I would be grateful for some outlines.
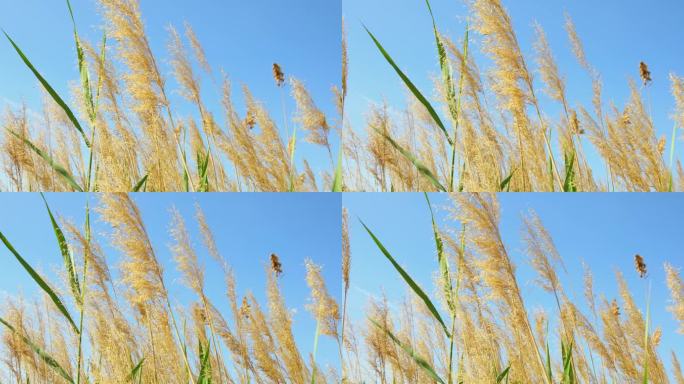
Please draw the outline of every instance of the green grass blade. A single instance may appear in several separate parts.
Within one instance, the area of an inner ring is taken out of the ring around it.
[[[436,111],[429,102],[409,79],[401,70],[381,44],[371,32],[368,28],[364,26],[365,29],[372,39],[379,50],[386,60],[393,68],[412,93],[427,110],[437,125],[442,130],[450,145],[454,145],[444,125]]]
[[[569,155],[565,154],[565,180],[563,186],[564,192],[577,192],[577,187],[576,187],[574,167],[575,159],[575,153],[573,150]]]
[[[145,174],[136,184],[133,188],[132,191],[133,192],[140,192],[141,190],[144,191],[146,190],[146,186],[149,174]]]
[[[9,129],[7,129],[8,132],[20,140],[39,156],[45,160],[52,169],[65,179],[66,182],[75,190],[79,192],[84,192],[83,188],[75,181],[74,177],[70,174],[68,170],[61,165],[57,163],[46,153],[34,145],[31,141],[15,132]]]
[[[79,306],[82,305],[81,296],[81,290],[77,273],[74,265],[74,261],[71,253],[69,250],[67,242],[63,232],[54,217],[46,200],[44,195],[41,192],[41,196],[45,204],[61,253],[68,278],[73,297]]]
[[[211,153],[207,152],[206,157],[200,153],[197,154],[197,162],[199,182],[199,187],[198,192],[208,192],[209,188],[208,173],[208,166]]]
[[[145,359],[144,356],[138,363],[131,371],[127,377],[126,376],[125,382],[129,382],[133,383],[136,379],[140,377]]]
[[[508,367],[504,369],[501,373],[499,373],[496,379],[496,383],[502,383],[504,380],[505,379],[507,383],[510,370],[510,364]]]
[[[428,296],[410,276],[395,260],[381,242],[365,224],[361,221],[362,224],[377,246],[383,254],[390,262],[417,296],[423,301],[433,316],[441,325],[447,337],[451,337],[450,333],[447,327],[435,306],[429,298]]]
[[[500,183],[500,191],[510,191],[510,183],[514,174],[516,170],[517,169],[513,169],[509,175]]]
[[[205,349],[200,341],[199,345],[200,369],[197,381],[197,384],[211,384],[212,380],[211,377],[211,373],[210,348],[210,342],[208,341]]]
[[[562,351],[563,359],[563,375],[562,384],[575,384],[574,369],[572,361],[572,354],[573,344],[571,341],[569,346],[566,347],[564,342],[561,342]]]
[[[342,148],[340,148],[337,161],[337,164],[334,176],[332,188],[332,192],[343,192],[343,185],[342,162]]]
[[[74,383],[74,380],[60,364],[46,352],[26,336],[20,333],[10,324],[2,318],[0,318],[0,322],[6,327],[14,334],[20,337],[24,343],[28,346],[49,366],[54,370],[62,377],[70,383]]]
[[[381,131],[376,128],[376,132],[383,136],[390,144],[406,158],[413,163],[420,173],[428,179],[439,191],[446,192],[446,188],[440,183],[434,173],[411,153],[407,150],[402,147],[396,142],[388,135]]]
[[[51,299],[70,324],[76,334],[79,334],[79,330],[62,301],[52,288],[48,284],[23,258],[14,248],[1,231],[0,234],[0,241],[2,241],[8,250],[11,252],[32,278]]]
[[[549,380],[549,382],[553,383],[553,375],[551,358],[549,345],[547,339],[546,346],[546,366],[545,364],[546,372],[547,376]]]
[[[436,223],[432,207],[427,193],[424,193],[425,198],[430,212],[432,225],[440,272],[442,277],[443,291],[447,305],[452,315],[454,314],[454,304],[452,294],[453,287],[452,286],[449,268],[449,264],[447,258],[444,254],[444,248],[442,239],[440,235],[438,227]]]
[[[399,340],[392,332],[372,319],[369,319],[372,324],[381,330],[399,347],[403,350],[413,359],[415,363],[425,371],[434,381],[443,384],[445,384],[445,381],[439,377],[439,376],[426,360],[417,354],[411,347],[406,345]]]
[[[10,36],[3,29],[3,33],[10,42],[20,57],[26,65],[32,72],[55,102],[59,105],[66,114],[69,119],[80,133],[87,146],[91,146],[83,129],[74,114],[64,101],[37,70]]]

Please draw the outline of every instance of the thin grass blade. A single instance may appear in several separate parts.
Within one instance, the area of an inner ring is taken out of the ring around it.
[[[510,191],[510,183],[514,174],[516,170],[517,169],[513,169],[509,175],[500,183],[500,191]]]
[[[132,191],[133,192],[140,192],[141,190],[144,191],[146,190],[146,186],[149,174],[145,174],[136,184],[133,188]]]
[[[575,384],[574,369],[572,361],[572,353],[573,345],[572,341],[567,347],[564,342],[561,342],[563,359],[563,375],[562,384]]]
[[[200,369],[197,381],[198,384],[211,384],[212,381],[211,376],[210,348],[210,342],[208,341],[205,349],[200,341],[199,345]]]
[[[574,166],[575,160],[575,152],[573,151],[568,155],[567,153],[565,156],[565,180],[563,186],[564,192],[577,192],[577,187],[576,187]]]
[[[430,103],[410,80],[401,70],[381,44],[371,32],[368,28],[364,26],[367,32],[370,36],[379,50],[386,60],[393,68],[412,93],[427,110],[435,122],[442,131],[450,145],[454,145],[443,123],[435,110]]]
[[[68,277],[71,290],[74,298],[78,305],[82,305],[81,296],[81,290],[78,277],[74,263],[73,257],[70,251],[65,237],[63,232],[54,217],[44,195],[41,192],[41,196],[43,200],[50,218],[51,223],[58,243]]]
[[[20,337],[24,343],[32,349],[44,362],[54,370],[69,383],[74,383],[73,379],[67,372],[57,361],[41,348],[27,337],[25,335],[21,334],[10,324],[2,318],[0,318],[0,322],[6,327],[14,334]]]
[[[439,191],[446,192],[446,188],[440,183],[434,173],[411,153],[402,147],[397,143],[388,135],[381,131],[377,129],[375,130],[381,135],[398,151],[406,158],[413,163],[417,170],[431,182]]]
[[[411,347],[406,345],[399,340],[392,332],[372,319],[369,319],[372,324],[381,330],[399,347],[403,350],[413,359],[415,363],[423,369],[434,381],[443,384],[445,384],[445,382],[436,372],[425,359],[418,355]]]
[[[52,169],[65,179],[66,182],[75,190],[79,192],[84,192],[83,188],[75,181],[74,177],[70,174],[68,170],[61,165],[57,163],[46,153],[34,145],[31,141],[15,132],[11,130],[7,129],[8,132],[14,136],[22,141],[33,151],[39,156],[45,160]]]
[[[125,382],[129,382],[133,383],[136,379],[140,377],[145,359],[144,356],[138,363],[131,371],[127,377],[126,376]]]
[[[423,301],[433,316],[441,325],[447,337],[451,337],[450,333],[446,325],[438,311],[428,296],[403,268],[399,265],[380,241],[366,225],[361,221],[362,224],[377,246],[383,254],[390,262],[417,296]]]
[[[500,373],[499,374],[496,379],[496,383],[502,383],[505,379],[507,383],[510,370],[510,366],[509,366],[506,368]]]
[[[59,310],[65,317],[72,327],[76,334],[80,333],[78,328],[69,313],[67,309],[57,294],[49,285],[25,260],[15,249],[1,231],[0,233],[0,241],[2,241],[6,247],[15,257],[28,273],[31,277],[50,298]]]
[[[74,114],[64,101],[37,70],[10,36],[3,30],[4,34],[27,67],[29,68],[55,102],[60,106],[74,126],[80,133],[87,146],[90,147],[90,143],[83,129]]]
[[[340,148],[337,161],[337,164],[334,176],[332,188],[332,192],[343,192],[343,186],[342,163],[342,149]]]
[[[454,314],[453,290],[449,268],[449,264],[447,259],[444,254],[444,249],[443,242],[436,223],[433,210],[427,193],[424,193],[425,198],[430,212],[432,225],[440,272],[442,277],[443,291],[447,305],[452,315]]]

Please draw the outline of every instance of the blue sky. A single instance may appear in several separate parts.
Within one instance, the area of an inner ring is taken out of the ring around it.
[[[178,89],[172,77],[167,50],[168,39],[167,26],[172,25],[181,32],[186,21],[192,26],[204,48],[216,77],[220,81],[220,70],[224,69],[233,84],[233,92],[238,108],[242,111],[241,85],[248,85],[256,98],[264,102],[277,123],[282,126],[281,94],[274,84],[271,72],[272,63],[279,62],[287,75],[292,75],[303,81],[311,93],[316,103],[332,120],[338,118],[330,88],[340,83],[341,73],[340,51],[341,47],[341,2],[312,0],[282,1],[275,0],[229,1],[209,0],[190,3],[180,0],[171,0],[162,2],[141,1],[141,10],[151,45],[171,89]],[[68,96],[69,82],[78,80],[75,51],[68,12],[64,0],[28,0],[22,1],[0,0],[0,26],[9,33],[43,75],[60,94]],[[39,110],[41,93],[37,82],[3,37],[0,46],[0,108],[9,100],[14,103],[26,102],[31,109]],[[71,0],[81,36],[93,42],[101,42],[103,20],[96,0]],[[313,145],[301,145],[297,147],[315,170],[331,168],[326,150]],[[211,79],[203,76],[203,97],[217,118],[223,121],[223,112],[220,106],[220,89],[215,88]],[[195,108],[182,101],[178,92],[171,92],[176,113],[195,114]],[[293,101],[288,97],[288,112],[295,112]],[[333,136],[333,145],[339,141]]]
[[[564,11],[572,17],[584,45],[588,60],[600,72],[604,85],[604,103],[615,102],[617,106],[623,106],[629,95],[628,79],[638,77],[639,61],[645,61],[649,66],[654,80],[650,88],[652,111],[659,135],[666,134],[669,142],[673,123],[669,118],[674,108],[674,101],[670,91],[669,73],[674,72],[684,77],[684,62],[678,49],[684,37],[678,16],[684,13],[684,2],[673,0],[666,0],[651,4],[633,0],[575,1],[502,0],[509,11],[521,46],[531,69],[535,66],[533,61],[534,23],[538,22],[544,29],[562,75],[566,78],[568,97],[571,105],[591,105],[591,80],[573,56],[564,27]],[[363,28],[362,23],[371,30],[407,75],[426,96],[433,95],[431,79],[439,75],[439,67],[429,13],[423,0],[398,1],[382,0],[344,0],[343,11],[348,33],[350,65],[349,79],[350,87],[346,112],[357,131],[363,128],[369,103],[387,101],[392,108],[403,108],[408,92],[400,79],[380,54]],[[463,0],[430,0],[440,30],[457,42],[463,38],[468,11]],[[545,94],[540,96],[546,113],[555,119],[561,111]],[[490,65],[478,51],[476,58],[482,70]],[[479,44],[479,36],[471,33],[471,44]]]
[[[681,246],[681,218],[684,211],[684,197],[678,194],[579,194],[567,195],[546,193],[516,194],[498,194],[502,209],[501,231],[508,250],[516,265],[520,284],[528,310],[543,307],[551,313],[555,306],[552,296],[544,292],[533,283],[536,275],[527,262],[521,237],[521,217],[531,209],[537,213],[551,234],[567,268],[567,273],[558,273],[569,297],[585,312],[582,277],[582,260],[590,267],[594,275],[594,286],[597,297],[603,292],[609,300],[618,297],[615,269],[622,271],[638,305],[643,309],[646,305],[646,287],[633,268],[633,256],[638,253],[645,257],[652,283],[651,311],[652,325],[662,327],[663,335],[660,350],[669,367],[669,350],[674,350],[681,357],[684,353],[684,336],[676,334],[677,325],[671,314],[665,310],[669,303],[669,294],[665,282],[663,263],[667,261],[684,271],[684,255]],[[350,226],[352,266],[349,313],[353,314],[355,322],[362,321],[370,294],[379,296],[383,291],[391,303],[397,306],[408,292],[405,283],[379,251],[357,219],[362,219],[382,242],[393,256],[428,293],[435,292],[433,276],[437,269],[436,255],[428,208],[422,194],[366,194],[344,194],[343,205],[350,211]],[[445,210],[451,204],[446,195],[431,194],[432,205],[436,208],[437,221],[442,226],[453,222],[448,220]]]
[[[140,208],[157,256],[165,270],[165,277],[173,298],[177,303],[186,304],[195,297],[182,284],[169,248],[172,243],[169,232],[171,206],[175,206],[184,217],[200,259],[206,270],[206,288],[208,296],[228,320],[232,317],[225,295],[225,285],[220,268],[209,257],[202,245],[198,227],[194,219],[194,204],[198,203],[203,209],[216,239],[218,249],[234,269],[237,285],[237,292],[240,297],[250,290],[265,309],[266,268],[271,252],[280,256],[284,271],[279,281],[287,306],[296,311],[293,317],[294,333],[301,351],[306,355],[312,351],[315,322],[305,308],[310,292],[305,280],[304,259],[309,258],[323,267],[322,272],[329,291],[334,297],[339,298],[341,289],[340,266],[341,197],[337,194],[268,194],[250,193],[228,194],[169,194],[135,194],[134,199]],[[0,229],[28,262],[51,278],[55,278],[57,271],[62,271],[61,259],[46,211],[38,194],[21,193],[17,194],[3,193],[0,197],[3,213],[0,219]],[[28,297],[38,297],[35,284],[3,245],[0,251],[0,296],[23,294]],[[87,194],[45,194],[54,214],[82,225]],[[111,229],[99,219],[93,221],[93,233],[98,235],[115,277],[120,256],[102,237]],[[337,342],[327,336],[319,339],[318,362],[338,366]],[[97,205],[97,195],[90,195],[91,205]]]

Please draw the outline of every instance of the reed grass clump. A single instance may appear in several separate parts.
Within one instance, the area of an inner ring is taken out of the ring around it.
[[[218,79],[195,32],[186,23],[183,33],[170,26],[168,49],[171,76],[167,76],[161,65],[164,59],[153,52],[140,9],[139,0],[97,0],[105,23],[102,41],[91,43],[80,38],[69,0],[65,3],[72,17],[80,78],[70,97],[58,94],[39,70],[44,64],[30,62],[30,52],[24,52],[7,32],[5,36],[24,64],[35,76],[45,93],[42,118],[27,115],[25,111],[9,109],[0,121],[2,153],[2,190],[23,191],[88,191],[111,192],[149,191],[309,191],[341,189],[341,170],[337,172],[333,156],[334,135],[339,135],[341,118],[327,116],[317,107],[304,82],[286,74],[283,66],[273,63],[274,91],[282,94],[283,117],[277,119],[243,86],[246,109],[243,113],[235,107],[231,84],[226,75]],[[298,126],[307,133],[305,141],[321,147],[328,153],[332,164],[313,167],[296,150],[296,131]],[[206,104],[203,78],[209,79],[223,97],[219,107]],[[285,107],[289,90],[298,107],[296,116],[288,114]],[[192,107],[193,113],[180,114],[183,102]],[[181,94],[182,102],[171,102],[171,93]]]
[[[608,104],[600,75],[590,63],[574,23],[567,15],[566,29],[572,51],[592,82],[592,99],[588,106],[570,97],[568,84],[541,26],[535,25],[536,38],[531,55],[524,54],[529,48],[521,46],[516,28],[502,0],[469,0],[464,33],[457,42],[442,32],[435,22],[430,2],[426,0],[426,12],[431,16],[440,74],[434,75],[432,94],[418,88],[411,80],[413,76],[402,71],[398,55],[391,55],[382,44],[383,39],[372,33],[372,26],[365,26],[371,41],[408,90],[408,99],[405,107],[390,106],[399,113],[385,113],[391,107],[379,103],[371,105],[366,115],[365,131],[360,127],[345,126],[343,138],[345,154],[345,178],[348,190],[367,191],[469,191],[473,192],[524,191],[672,191],[681,189],[681,166],[676,158],[677,133],[682,127],[681,79],[675,74],[670,75],[676,106],[671,137],[659,137],[650,110],[649,90],[652,83],[666,80],[666,74],[652,73],[645,61],[635,63],[629,100],[623,105]],[[475,61],[474,51],[482,53],[487,59]],[[554,104],[560,107],[560,113],[548,111]]]
[[[229,313],[222,312],[206,284],[204,262],[191,237],[184,217],[175,209],[171,211],[169,252],[181,277],[180,281],[189,291],[189,299],[180,302],[170,291],[178,292],[165,272],[161,258],[164,253],[152,245],[146,223],[132,197],[125,194],[102,194],[97,209],[86,208],[85,224],[83,228],[68,221],[59,223],[45,201],[47,211],[57,242],[54,253],[61,255],[63,267],[55,280],[49,280],[31,266],[37,259],[13,247],[12,240],[0,232],[2,256],[17,259],[17,273],[27,273],[40,289],[38,297],[7,296],[0,310],[0,353],[3,363],[0,373],[0,381],[15,383],[176,383],[180,384],[241,383],[339,383],[338,364],[322,364],[314,352],[309,358],[298,345],[293,330],[296,321],[286,303],[280,280],[284,267],[275,254],[262,257],[267,279],[264,302],[259,301],[251,291],[237,292],[236,277],[229,263],[220,253],[204,214],[198,205],[196,215],[204,247],[224,275]],[[321,336],[339,342],[339,316],[337,300],[328,292],[320,274],[320,266],[307,259],[307,282],[311,289],[309,311],[320,327],[311,338],[316,344]],[[90,222],[95,219],[103,221],[111,227],[110,233],[100,234],[91,231]],[[116,266],[109,263],[103,250],[105,245],[120,252],[120,263]]]
[[[366,310],[357,325],[346,320],[345,365],[348,382],[423,383],[680,383],[682,378],[678,357],[673,351],[664,356],[660,344],[663,338],[674,339],[681,336],[668,333],[652,322],[650,294],[652,284],[662,284],[648,277],[647,257],[636,254],[632,269],[629,255],[616,273],[617,298],[594,291],[593,275],[587,267],[580,287],[566,280],[564,262],[551,233],[533,211],[523,215],[521,237],[525,246],[521,250],[536,275],[533,283],[548,295],[551,304],[531,305],[511,254],[511,249],[501,234],[501,211],[496,194],[454,193],[448,208],[448,218],[443,225],[437,225],[429,199],[427,208],[432,216],[432,230],[435,247],[424,254],[434,254],[434,288],[423,287],[411,277],[411,271],[398,263],[389,244],[381,242],[379,235],[362,222],[365,232],[377,247],[377,257],[386,259],[388,267],[405,285],[408,293],[404,300],[390,304],[382,294],[371,294]],[[682,282],[680,272],[667,263],[665,268],[672,304],[668,309],[677,321],[682,322]],[[622,270],[637,278],[637,284],[628,285]],[[632,292],[644,289],[645,302],[638,300]],[[573,290],[582,287],[585,300]],[[353,339],[349,333],[352,327],[357,334]]]

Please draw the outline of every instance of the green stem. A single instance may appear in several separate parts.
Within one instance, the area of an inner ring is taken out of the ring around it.
[[[312,355],[312,369],[311,384],[315,384],[316,372],[316,362],[315,364],[317,350],[318,342],[320,331],[320,320],[317,320],[316,326],[316,330]]]

